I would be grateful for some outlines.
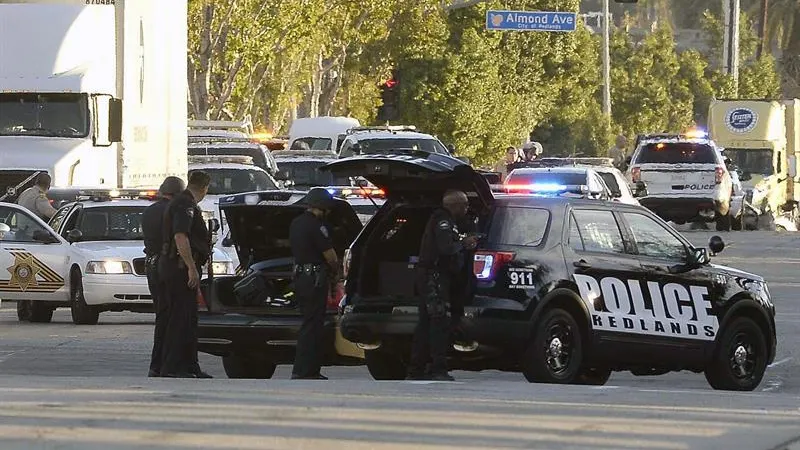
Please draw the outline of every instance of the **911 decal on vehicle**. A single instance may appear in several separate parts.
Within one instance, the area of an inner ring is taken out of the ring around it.
[[[533,287],[535,285],[536,277],[532,268],[509,268],[509,289],[525,289]]]
[[[599,280],[592,276],[573,274],[574,278],[579,289],[581,297],[590,309],[592,327],[599,330],[710,341],[716,338],[719,326],[717,317],[709,313],[711,306],[708,289],[704,286],[669,283],[647,282],[645,286],[637,279],[622,280],[614,277],[605,277]]]

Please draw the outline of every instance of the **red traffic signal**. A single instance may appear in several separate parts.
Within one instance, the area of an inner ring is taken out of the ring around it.
[[[391,89],[395,87],[398,83],[397,80],[393,79],[386,80],[384,84],[385,87]]]

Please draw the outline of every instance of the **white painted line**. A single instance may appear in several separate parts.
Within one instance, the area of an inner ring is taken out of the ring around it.
[[[777,390],[781,388],[783,384],[781,380],[777,379],[775,380],[769,380],[766,387],[761,390],[764,392],[772,392]]]
[[[605,389],[617,389],[620,387],[618,386],[609,386],[605,385],[607,386],[594,386],[590,388],[600,390]]]
[[[781,360],[774,362],[767,367],[770,368],[778,367],[778,366],[790,361],[793,360],[793,357],[788,357]]]

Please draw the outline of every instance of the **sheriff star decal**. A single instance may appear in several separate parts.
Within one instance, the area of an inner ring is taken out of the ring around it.
[[[33,292],[52,293],[64,286],[64,279],[59,275],[40,261],[40,260],[27,251],[14,249],[7,249],[14,258],[14,262],[12,266],[6,268],[10,275],[10,280],[0,280],[0,292]]]

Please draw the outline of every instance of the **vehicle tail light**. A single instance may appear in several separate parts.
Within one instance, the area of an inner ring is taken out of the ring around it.
[[[352,254],[350,248],[346,249],[345,250],[343,257],[343,278],[346,279],[348,275],[352,258]]]
[[[488,280],[492,279],[503,265],[513,260],[515,253],[511,252],[477,252],[474,257],[473,268],[474,274],[478,280]]]
[[[640,182],[641,180],[641,171],[640,167],[634,167],[631,169],[631,173],[632,181],[634,184]]]
[[[724,176],[725,170],[723,166],[717,166],[715,170],[715,181],[716,185],[721,183]]]
[[[339,312],[339,304],[342,298],[345,294],[344,287],[343,283],[338,282],[332,292],[329,292],[326,304],[326,310],[329,312]]]
[[[197,289],[196,301],[197,305],[197,310],[199,311],[203,311],[207,312],[209,310],[202,291],[201,289]]]

